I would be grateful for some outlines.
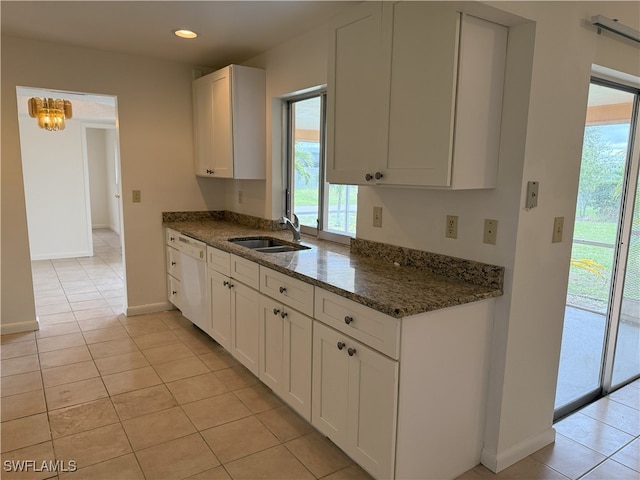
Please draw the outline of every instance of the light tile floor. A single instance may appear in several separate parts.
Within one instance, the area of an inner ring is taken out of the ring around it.
[[[33,262],[36,306],[42,327],[38,332],[1,336],[1,447],[2,465],[11,460],[33,460],[40,471],[16,472],[0,471],[2,479],[20,478],[37,479],[231,479],[370,479],[368,475],[275,396],[217,344],[194,327],[176,311],[130,317],[121,315],[123,299],[122,265],[117,236],[105,230],[94,233],[95,257]],[[639,414],[640,382],[635,382],[557,424],[557,441],[497,475],[480,465],[461,476],[458,480],[511,479],[541,479],[630,480],[640,478],[640,419]],[[57,467],[69,469],[72,459],[79,469],[72,474],[43,468],[43,461],[59,462]]]

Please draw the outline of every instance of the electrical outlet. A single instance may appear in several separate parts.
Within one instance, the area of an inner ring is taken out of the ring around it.
[[[498,221],[491,219],[484,219],[484,226],[483,243],[495,245],[496,244],[497,236]]]
[[[373,226],[376,227],[382,227],[382,207],[375,207],[374,205],[373,210]]]
[[[139,190],[132,190],[132,202],[135,203],[140,203],[141,201],[141,191]]]
[[[446,227],[445,234],[446,238],[457,239],[458,233],[458,216],[452,215],[447,215],[446,220]]]
[[[562,242],[563,235],[563,231],[564,217],[555,217],[554,220],[552,239],[552,243],[558,243]]]
[[[239,204],[243,204],[243,192],[244,191],[240,190],[238,192],[238,202]]]

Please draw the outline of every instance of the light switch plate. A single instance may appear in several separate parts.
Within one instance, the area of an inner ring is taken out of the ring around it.
[[[140,203],[141,201],[141,191],[139,190],[132,190],[132,202],[135,203]]]

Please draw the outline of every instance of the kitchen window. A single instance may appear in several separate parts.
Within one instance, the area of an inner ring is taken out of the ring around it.
[[[316,91],[309,94],[293,97],[286,101],[287,163],[286,214],[291,217],[292,212],[298,216],[302,232],[337,241],[348,242],[349,238],[355,236],[357,212],[357,186],[330,184],[325,181],[326,91]]]

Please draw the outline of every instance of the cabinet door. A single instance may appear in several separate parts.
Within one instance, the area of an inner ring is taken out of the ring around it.
[[[182,285],[180,281],[172,276],[168,275],[167,278],[168,295],[168,299],[174,306],[180,310],[182,310],[183,306]]]
[[[229,288],[229,278],[226,276],[212,269],[208,269],[208,285],[210,296],[210,305],[211,329],[209,333],[219,344],[228,350],[231,348],[231,292]]]
[[[383,164],[386,155],[388,78],[390,43],[384,40],[383,21],[384,2],[370,1],[354,7],[335,19],[330,26],[330,36],[327,97],[327,182],[341,184],[367,184],[372,182],[365,179],[367,173],[373,175]]]
[[[281,393],[283,382],[284,368],[283,364],[284,354],[284,330],[285,320],[281,317],[282,305],[266,296],[260,294],[260,319],[259,342],[259,356],[260,360],[259,365],[259,378],[276,393]]]
[[[349,359],[348,438],[347,453],[359,464],[376,478],[394,478],[398,387],[398,362],[391,359],[353,340],[348,340],[345,350]]]
[[[312,402],[312,424],[341,448],[349,453],[347,449],[347,429],[349,378],[349,357],[344,346],[340,349],[338,345],[344,344],[349,337],[333,330],[314,320],[313,325],[313,379]]]
[[[472,188],[493,188],[497,186],[497,178],[501,125],[508,28],[504,26],[465,14],[462,15],[456,109],[451,188],[457,189]]]
[[[388,153],[381,183],[400,185],[450,186],[453,143],[457,65],[459,41],[459,14],[450,2],[400,2],[393,5],[393,28],[389,122]]]
[[[167,273],[177,279],[182,279],[182,274],[180,260],[180,252],[174,248],[168,246],[166,247],[167,267]]]
[[[284,305],[282,311],[285,316],[284,326],[283,357],[284,374],[281,391],[282,398],[306,420],[311,421],[312,336],[313,322],[311,318]]]
[[[232,342],[231,353],[237,359],[255,375],[259,377],[259,315],[260,317],[259,293],[251,288],[241,283],[232,280],[231,297],[232,335]]]
[[[228,67],[212,74],[199,78],[193,82],[194,133],[196,161],[196,175],[229,178],[233,177],[232,138],[230,76],[230,71]]]

